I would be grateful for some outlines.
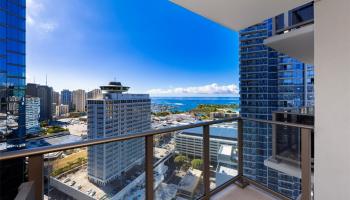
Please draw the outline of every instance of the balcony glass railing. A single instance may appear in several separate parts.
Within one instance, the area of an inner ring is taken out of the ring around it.
[[[263,174],[259,169],[267,168],[250,162],[248,153],[255,153],[269,156],[269,145],[261,145],[257,148],[252,148],[252,142],[246,142],[247,137],[253,140],[264,136],[258,133],[254,135],[254,129],[250,128],[252,123],[259,124],[255,130],[260,130],[273,124],[301,128],[301,188],[302,199],[311,200],[311,136],[312,126],[247,118],[229,118],[227,119],[204,122],[114,137],[93,139],[66,144],[21,150],[12,152],[4,152],[0,154],[0,161],[22,158],[27,159],[28,182],[22,185],[18,195],[26,195],[30,199],[43,199],[45,194],[48,198],[59,199],[89,199],[170,199],[180,196],[189,199],[208,199],[213,195],[235,182],[243,188],[247,185],[251,184],[280,199],[290,199],[281,188],[272,187],[259,178],[255,178],[247,173],[250,169]],[[226,133],[216,133],[215,128],[220,125],[225,127],[227,122],[234,126]],[[118,150],[126,145],[134,147],[127,152]],[[280,181],[278,176],[276,181]],[[117,173],[118,177],[114,177]]]

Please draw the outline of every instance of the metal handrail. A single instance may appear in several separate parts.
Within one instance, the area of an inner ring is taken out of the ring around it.
[[[290,31],[290,30],[299,28],[304,26],[309,25],[314,23],[314,19],[309,19],[311,20],[307,20],[293,25],[285,27],[286,28],[279,29],[274,32],[278,35],[281,34],[286,31]]]
[[[269,124],[282,125],[292,127],[308,129],[313,130],[314,128],[313,126],[307,125],[275,121],[258,119],[253,118],[239,117],[230,118],[219,120],[215,120],[179,126],[173,127],[147,131],[139,133],[120,136],[116,136],[89,140],[81,141],[58,145],[48,146],[34,148],[0,153],[0,161],[11,159],[31,156],[45,154],[54,152],[67,150],[86,147],[96,145],[128,140],[130,139],[141,138],[148,136],[152,136],[166,133],[170,132],[179,131],[187,129],[199,127],[208,126],[221,123],[237,121],[241,119],[244,121],[251,121],[265,123]]]
[[[88,140],[58,145],[39,147],[30,149],[26,149],[14,151],[0,153],[0,161],[11,159],[31,156],[45,154],[54,152],[67,150],[86,147],[96,145],[109,143],[128,140],[138,138],[143,138],[147,136],[152,136],[166,133],[170,132],[179,131],[187,129],[199,127],[208,126],[221,123],[236,121],[240,118],[237,117],[235,118],[230,118],[219,120],[208,121],[185,125],[167,128],[152,130],[134,134],[129,134],[121,136],[117,136]]]

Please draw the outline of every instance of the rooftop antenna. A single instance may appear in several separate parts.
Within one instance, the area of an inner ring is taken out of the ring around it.
[[[35,79],[35,75],[33,78],[33,83],[35,84],[36,83]]]
[[[47,85],[47,73],[46,75],[46,87]]]

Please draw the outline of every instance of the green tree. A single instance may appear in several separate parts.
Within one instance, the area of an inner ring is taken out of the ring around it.
[[[189,160],[187,156],[179,155],[175,157],[174,162],[177,167],[177,168],[181,168],[184,164],[188,162],[188,160]]]
[[[191,161],[191,167],[195,169],[201,170],[203,165],[203,160],[201,159],[195,159]]]

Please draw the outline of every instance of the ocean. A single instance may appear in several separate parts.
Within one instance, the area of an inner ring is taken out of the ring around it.
[[[191,110],[197,107],[198,105],[203,104],[218,104],[222,105],[233,104],[239,104],[239,97],[151,97],[151,101],[153,105],[168,106],[169,106],[171,111],[175,111],[186,112]]]

